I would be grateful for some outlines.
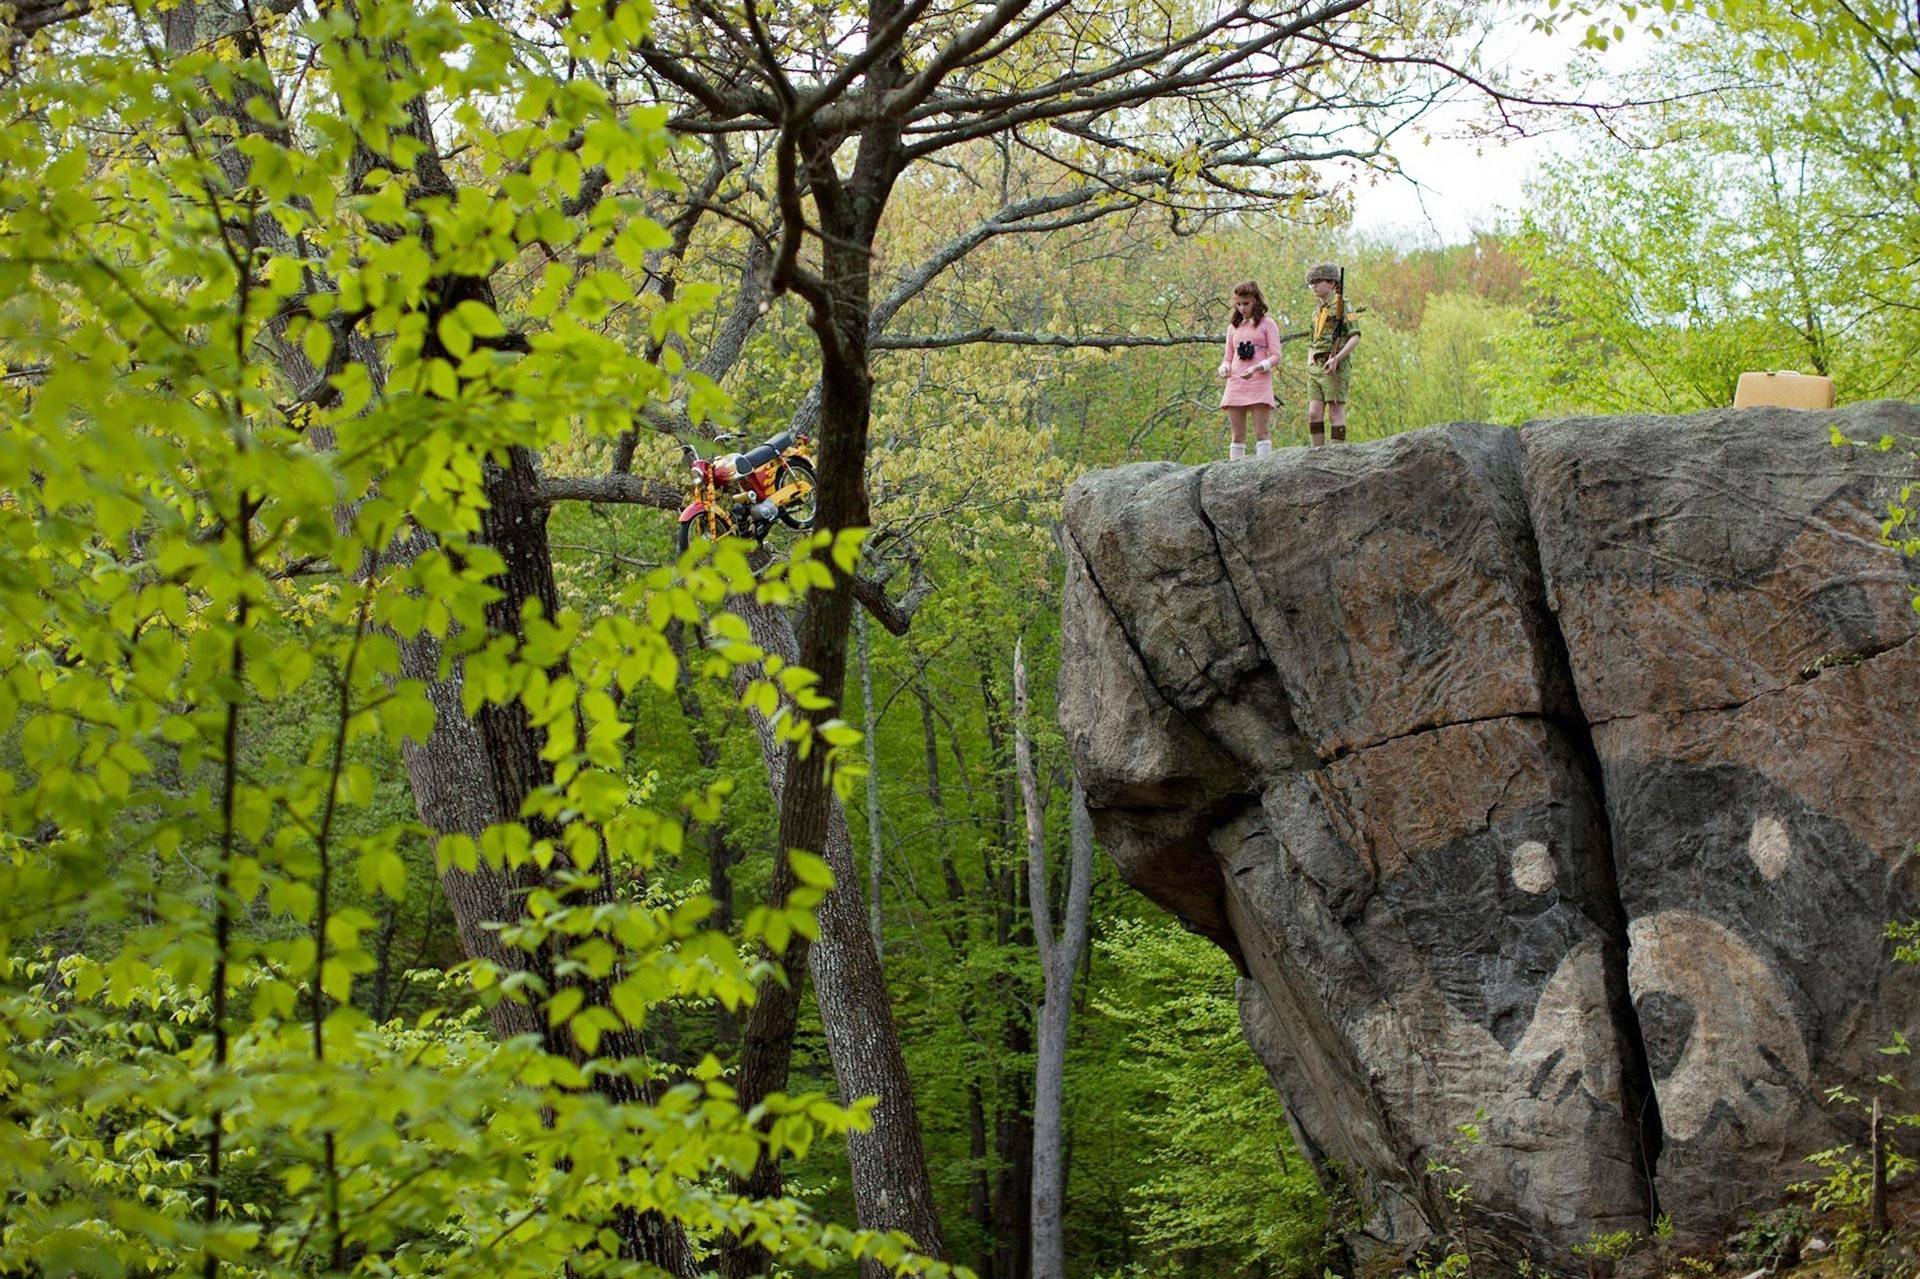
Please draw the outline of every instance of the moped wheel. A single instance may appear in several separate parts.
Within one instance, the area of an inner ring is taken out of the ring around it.
[[[776,468],[775,479],[776,491],[796,481],[804,481],[808,487],[808,492],[779,510],[779,519],[792,529],[803,531],[810,530],[814,525],[816,515],[817,479],[813,463],[805,457],[797,454],[781,460]]]
[[[735,530],[732,519],[725,511],[715,507],[710,507],[677,526],[676,554],[683,554],[688,550],[697,527],[699,535],[710,541],[717,541],[726,536],[733,535]]]

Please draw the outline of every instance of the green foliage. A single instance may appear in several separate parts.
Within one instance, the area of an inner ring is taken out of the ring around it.
[[[124,1005],[107,992],[97,965],[72,958],[9,964],[8,1024],[34,1033],[9,1059],[15,1098],[34,1118],[8,1136],[9,1153],[32,1157],[9,1187],[11,1208],[0,1257],[10,1270],[42,1265],[80,1274],[190,1266],[204,1247],[245,1273],[298,1273],[349,1256],[368,1273],[549,1275],[618,1251],[603,1235],[608,1214],[625,1201],[710,1225],[745,1217],[746,1209],[700,1185],[696,1174],[715,1156],[738,1160],[751,1142],[717,1079],[675,1088],[648,1108],[609,1105],[534,1041],[495,1042],[477,1009],[457,1018],[377,1027],[337,1015],[325,1063],[311,1059],[302,1028],[258,1020],[237,1036],[221,1087],[229,1138],[220,1223],[195,1231],[205,1189],[204,1051],[211,1001],[156,977],[142,982]],[[818,1099],[780,1103],[791,1138],[845,1128],[845,1112]],[[780,1226],[796,1259],[856,1245],[851,1235],[788,1218]],[[267,980],[257,977],[236,993],[259,995]],[[762,1207],[753,1213],[781,1221],[787,1210]],[[343,1239],[331,1236],[336,1202]]]
[[[1576,1257],[1589,1258],[1602,1261],[1616,1261],[1624,1257],[1645,1237],[1641,1232],[1630,1230],[1620,1230],[1611,1232],[1593,1232],[1586,1241],[1573,1247],[1573,1253]]]
[[[671,398],[691,416],[778,430],[812,382],[816,351],[799,310],[776,299],[724,392],[684,368],[726,318],[712,301],[738,277],[739,227],[713,218],[678,265],[657,214],[706,163],[608,87],[645,29],[646,5],[563,11],[525,29],[464,6],[377,2],[301,19],[268,6],[101,12],[24,50],[0,99],[0,757],[0,1270],[82,1274],[161,1270],[544,1275],[637,1271],[627,1228],[657,1212],[706,1249],[728,1230],[756,1232],[789,1270],[901,1247],[823,1224],[851,1212],[841,1134],[865,1111],[834,1106],[816,1009],[803,1010],[792,1095],[742,1116],[728,1087],[740,1013],[764,974],[739,943],[809,935],[829,874],[802,853],[794,898],[766,900],[776,813],[749,715],[817,701],[803,671],[746,676],[763,655],[727,597],[789,601],[862,548],[799,541],[793,559],[755,578],[737,545],[673,572],[658,511],[543,505],[557,605],[500,573],[512,467],[591,470],[640,413]],[[1262,278],[1285,330],[1300,326],[1304,265],[1331,255],[1349,264],[1367,335],[1356,356],[1355,439],[1451,420],[1725,402],[1739,368],[1812,359],[1796,306],[1811,298],[1847,396],[1907,390],[1897,298],[1920,238],[1861,230],[1887,208],[1873,113],[1836,111],[1868,90],[1839,57],[1788,107],[1750,103],[1680,119],[1654,163],[1606,150],[1551,180],[1522,235],[1416,252],[1256,219],[1171,237],[1145,213],[1056,237],[1000,236],[929,292],[925,327],[1211,332],[1230,279]],[[874,640],[887,966],[955,1255],[988,1260],[1016,1199],[1037,983],[1011,793],[1005,670],[1017,634],[1040,672],[1058,663],[1058,497],[1079,470],[1138,457],[1218,458],[1223,435],[1210,345],[1109,354],[968,347],[877,360],[871,571],[920,568],[939,587],[904,640]],[[1239,1030],[1224,957],[1156,916],[1106,871],[1068,1070],[1068,1250],[1077,1274],[1319,1275],[1331,1212]],[[422,821],[405,778],[440,728],[529,721],[541,767],[496,821],[444,835]],[[902,179],[878,262],[895,271],[976,224],[1006,192],[939,168]],[[448,897],[492,877],[517,885],[494,962],[466,959]],[[771,1146],[788,1154],[790,1200],[740,1200],[726,1179]],[[1063,743],[1038,724],[1050,842],[1065,840]],[[1777,21],[1746,5],[1740,57],[1795,47],[1794,4]],[[1806,158],[1809,180],[1772,192],[1750,157]],[[642,432],[634,473],[675,476],[673,441]],[[1303,439],[1296,370],[1282,367],[1278,439]],[[1888,537],[1915,552],[1908,492],[1891,510]],[[1471,1195],[1451,1161],[1433,1169],[1463,1216]],[[840,723],[823,741],[836,762],[859,747]],[[1465,1245],[1421,1273],[1470,1273]]]
[[[45,1273],[552,1275],[643,1272],[649,1220],[707,1250],[725,1233],[752,1235],[789,1267],[859,1256],[934,1274],[903,1242],[825,1225],[797,1201],[747,1199],[725,1188],[766,1150],[798,1153],[865,1120],[819,1095],[778,1096],[748,1114],[712,1058],[669,1077],[637,1049],[668,1006],[743,1006],[764,974],[733,939],[710,930],[705,897],[657,892],[653,879],[712,805],[698,792],[654,797],[625,754],[639,701],[680,678],[668,626],[705,627],[709,672],[762,662],[724,600],[740,592],[783,604],[858,555],[857,539],[806,538],[788,562],[755,576],[738,545],[630,581],[594,616],[543,600],[545,561],[501,527],[529,454],[578,432],[611,437],[668,374],[600,326],[634,291],[618,271],[548,266],[515,313],[497,311],[487,278],[560,245],[632,263],[664,242],[642,196],[669,181],[664,111],[619,109],[588,69],[631,50],[646,30],[643,5],[597,7],[556,20],[566,72],[524,58],[499,22],[445,5],[371,2],[307,20],[184,6],[162,15],[113,11],[56,52],[27,49],[0,98],[0,353],[12,375],[0,391],[0,957],[0,1270]],[[475,960],[422,995],[412,1020],[377,1022],[362,1008],[384,901],[403,906],[432,861],[453,892],[510,884],[495,962]],[[368,761],[431,758],[439,731],[461,722],[529,745],[497,819],[469,832],[438,833],[393,806]],[[802,888],[751,917],[744,934],[773,946],[813,929],[823,868],[800,860]],[[802,672],[769,670],[742,697],[818,704]],[[656,337],[685,333],[692,291],[649,316]],[[590,167],[614,189],[570,213]],[[471,187],[446,182],[441,156],[455,156]]]
[[[1915,15],[1889,3],[1846,5],[1814,0],[1775,4],[1705,2],[1644,6],[1574,3],[1550,5],[1561,22],[1595,17],[1589,41],[1603,46],[1633,22],[1649,27],[1662,43],[1643,95],[1666,103],[1548,168],[1534,189],[1516,244],[1528,275],[1534,321],[1498,368],[1500,414],[1508,418],[1620,411],[1672,412],[1729,404],[1740,371],[1789,368],[1833,376],[1841,402],[1916,395],[1914,354],[1920,347],[1913,297],[1920,227],[1910,196],[1912,165],[1920,153],[1920,123],[1911,109],[1887,109],[1889,84],[1911,83],[1916,68]]]
[[[1452,1239],[1456,1247],[1431,1269],[1425,1260],[1419,1262],[1418,1275],[1448,1276],[1472,1273],[1472,1248],[1469,1237],[1469,1217],[1473,1207],[1472,1185],[1464,1167],[1466,1152],[1483,1141],[1484,1111],[1477,1111],[1473,1119],[1455,1126],[1455,1136],[1445,1156],[1430,1156],[1424,1170],[1426,1176],[1440,1191],[1453,1216]]]
[[[1810,1226],[1806,1209],[1798,1205],[1788,1205],[1771,1213],[1751,1215],[1744,1229],[1728,1240],[1728,1248],[1756,1266],[1769,1267],[1792,1261],[1800,1243],[1806,1238]]]
[[[1881,523],[1882,541],[1904,557],[1920,556],[1920,479],[1902,484],[1888,499],[1886,519]],[[1920,472],[1920,440],[1912,437],[1898,438],[1890,434],[1873,441],[1850,440],[1835,427],[1830,430],[1830,443],[1835,447],[1873,448],[1886,453],[1900,448]],[[1898,962],[1911,963],[1920,958],[1913,948],[1914,938],[1906,925],[1896,922],[1889,924],[1889,938],[1897,943],[1895,957]],[[1916,591],[1909,600],[1916,611],[1920,611],[1920,591]]]
[[[1472,1259],[1468,1253],[1457,1251],[1447,1253],[1437,1261],[1419,1260],[1414,1270],[1404,1275],[1401,1279],[1459,1279],[1472,1273]]]
[[[1469,293],[1444,293],[1426,299],[1417,327],[1407,330],[1391,327],[1383,319],[1367,324],[1364,337],[1366,378],[1355,385],[1352,409],[1356,423],[1364,423],[1369,434],[1383,435],[1443,422],[1501,420],[1504,408],[1494,395],[1490,371],[1525,330],[1526,315],[1518,306],[1497,305]]]
[[[1868,1150],[1848,1142],[1808,1155],[1805,1161],[1822,1175],[1789,1186],[1790,1193],[1803,1197],[1813,1213],[1838,1215],[1835,1243],[1843,1256],[1860,1259],[1878,1243],[1867,1235],[1876,1173],[1870,1139]],[[1877,1098],[1865,1098],[1843,1087],[1831,1087],[1824,1093],[1828,1103],[1853,1113],[1858,1124],[1870,1133],[1876,1117],[1884,1132],[1920,1127],[1920,1114],[1886,1104],[1888,1099],[1906,1090],[1895,1066],[1913,1055],[1907,1034],[1895,1028],[1889,1042],[1878,1050],[1889,1059],[1889,1068],[1875,1079]],[[1753,1220],[1737,1249],[1763,1262],[1806,1234],[1806,1209],[1795,1203],[1769,1216]],[[1895,964],[1920,964],[1920,921],[1890,921],[1885,930]],[[1885,1140],[1883,1182],[1888,1185],[1920,1168],[1920,1161],[1901,1151],[1890,1136]]]
[[[1092,1033],[1109,1044],[1112,1060],[1085,1056],[1069,1070],[1069,1103],[1076,1111],[1107,1116],[1103,1124],[1131,1153],[1136,1167],[1123,1189],[1133,1230],[1150,1257],[1142,1274],[1236,1274],[1260,1267],[1274,1276],[1314,1276],[1323,1269],[1327,1212],[1312,1168],[1295,1152],[1271,1084],[1244,1045],[1233,995],[1233,970],[1224,955],[1167,922],[1116,921],[1095,943],[1110,976],[1095,998]]]

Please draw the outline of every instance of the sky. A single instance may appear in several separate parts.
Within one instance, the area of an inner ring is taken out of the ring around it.
[[[1525,185],[1545,161],[1575,151],[1588,131],[1573,118],[1544,132],[1505,139],[1461,137],[1471,123],[1485,114],[1485,98],[1468,88],[1426,120],[1427,144],[1404,134],[1394,145],[1402,170],[1415,181],[1362,178],[1354,194],[1354,229],[1365,237],[1412,245],[1467,242],[1476,230],[1491,229],[1523,207]],[[1544,36],[1511,22],[1488,42],[1488,64],[1517,79],[1529,72],[1552,75],[1562,82],[1557,92],[1567,93],[1563,78],[1569,61],[1579,55],[1593,61],[1604,74],[1623,73],[1636,65],[1651,42],[1642,34],[1629,32],[1626,40],[1599,54],[1577,49],[1584,28]],[[1605,93],[1604,86],[1588,86],[1581,94]]]

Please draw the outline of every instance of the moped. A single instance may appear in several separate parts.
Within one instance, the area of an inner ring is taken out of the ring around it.
[[[692,447],[683,447],[683,458],[691,470],[691,495],[678,516],[677,550],[684,553],[696,535],[715,541],[731,535],[762,543],[777,521],[801,532],[812,528],[814,522],[816,478],[811,454],[812,440],[804,434],[783,432],[749,450],[702,457]],[[715,436],[716,445],[740,438],[734,433]]]

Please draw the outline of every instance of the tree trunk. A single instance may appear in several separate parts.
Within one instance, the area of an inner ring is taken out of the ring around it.
[[[927,1255],[946,1257],[913,1099],[851,857],[826,838],[838,805],[825,776],[826,751],[789,749],[779,819],[779,847],[824,851],[837,880],[819,912],[820,936],[812,962],[822,1017],[843,1098],[877,1097],[872,1128],[849,1137],[856,1214],[861,1227],[905,1232]],[[820,274],[813,276],[783,252],[773,269],[776,284],[801,287],[821,352],[817,528],[833,535],[868,528],[870,513],[865,477],[872,401],[869,344],[874,239],[893,184],[908,162],[898,121],[880,120],[864,126],[848,172],[836,162],[841,137],[783,134],[780,181],[787,229],[797,238],[803,229],[797,193],[804,184],[815,204]],[[831,706],[805,714],[816,728],[843,705],[852,602],[852,576],[837,572],[832,585],[809,595],[797,629],[797,660],[819,678],[815,690]],[[877,93],[905,81],[904,56],[896,43],[875,58],[865,73]],[[868,22],[883,25],[898,13],[897,0],[874,0]],[[879,1276],[881,1268],[864,1262],[863,1272]]]
[[[1088,941],[1093,837],[1083,792],[1076,779],[1072,793],[1071,861],[1067,879],[1066,911],[1061,938],[1055,939],[1047,875],[1044,812],[1031,743],[1026,728],[1028,715],[1026,674],[1021,645],[1016,644],[1014,660],[1014,718],[1017,766],[1025,816],[1029,900],[1034,936],[1044,976],[1044,997],[1039,1019],[1034,1082],[1033,1160],[1031,1203],[1033,1279],[1065,1279],[1063,1212],[1065,1175],[1062,1120],[1065,1063],[1072,999],[1072,981]]]
[[[971,1175],[969,1179],[969,1216],[991,1252],[993,1224],[986,1107],[982,1081],[977,1077],[967,1080],[967,1126]],[[946,815],[939,761],[939,744],[935,713],[930,692],[923,682],[916,682],[914,691],[921,711],[926,789],[930,807],[938,822]],[[948,849],[950,841],[943,836],[938,840],[940,865],[949,903],[955,909],[955,922],[948,928],[948,940],[958,959],[970,943],[966,889]],[[963,994],[961,1007],[956,1012],[964,1030],[971,1038],[975,1033],[975,1014],[970,995]]]
[[[512,448],[505,467],[489,462],[485,469],[488,505],[481,513],[481,539],[502,556],[507,569],[493,580],[503,595],[486,606],[488,631],[519,638],[523,606],[535,601],[549,618],[558,614],[558,593],[546,531],[547,509],[537,496],[538,478],[531,453]],[[553,780],[552,764],[542,756],[546,733],[533,725],[524,705],[517,701],[483,705],[474,718],[490,773],[496,811],[509,818],[519,815],[527,797]],[[624,1259],[650,1262],[683,1279],[697,1272],[692,1252],[682,1227],[656,1214],[618,1208],[612,1222]],[[582,987],[586,1006],[610,1007],[609,989],[618,972],[607,978],[562,977],[558,961],[567,940],[547,944],[532,958],[550,993],[570,985]],[[645,1088],[622,1071],[602,1071],[593,1076],[592,1090],[618,1104],[646,1101]],[[603,1036],[599,1055],[616,1060],[645,1057],[639,1033],[624,1026]],[[582,1064],[589,1058],[567,1026],[542,1027],[547,1051]],[[598,885],[570,899],[588,906],[614,901],[614,884],[603,859]],[[529,818],[526,823],[535,839],[550,838],[559,849],[564,828],[546,818]],[[556,852],[552,874],[563,874],[572,867],[565,853]],[[483,286],[485,305],[493,306],[490,286]]]
[[[864,746],[867,766],[866,789],[869,842],[869,876],[868,905],[871,931],[876,957],[883,962],[884,954],[882,895],[883,847],[877,754],[877,715],[874,703],[871,663],[870,627],[864,612],[857,612],[855,618],[863,708]]]
[[[673,622],[667,632],[668,643],[681,662],[681,675],[675,686],[676,698],[685,717],[702,769],[712,773],[721,763],[720,746],[706,720],[706,710],[693,684],[684,624]],[[715,906],[711,921],[715,931],[731,934],[737,912],[731,869],[741,861],[741,853],[725,826],[717,823],[706,828],[710,894]],[[714,1008],[716,1045],[737,1048],[741,1032],[738,1015],[716,1001]]]
[[[374,949],[375,965],[368,1014],[376,1026],[387,1020],[392,997],[393,952],[399,921],[398,904],[389,897],[382,903],[381,920]]]
[[[1004,1063],[996,1071],[995,1143],[996,1163],[993,1192],[994,1279],[1025,1279],[1031,1257],[1031,1215],[1032,1144],[1030,1074]],[[990,657],[978,653],[977,679],[983,706],[993,776],[997,857],[985,867],[996,944],[1005,950],[1026,942],[1031,932],[1023,902],[1025,879],[1011,855],[1015,848],[1018,806],[1011,726],[994,686]],[[996,973],[991,984],[998,1001],[1003,1063],[1021,1061],[1034,1049],[1027,997],[1013,973]]]
[[[1028,1076],[1011,1071],[1003,1082],[1005,1093],[996,1116],[998,1169],[995,1181],[995,1279],[1027,1279],[1031,1258],[1032,1223],[1031,1218],[1032,1145],[1031,1110]],[[1023,1054],[1031,1051],[1031,1031],[1023,1019],[1009,1018],[1006,1024],[1008,1049]]]
[[[824,838],[816,844],[837,881],[819,910],[820,937],[814,944],[795,937],[782,961],[787,983],[765,982],[748,1019],[737,1086],[741,1106],[748,1107],[785,1088],[804,977],[810,971],[842,1103],[878,1097],[869,1132],[849,1134],[849,1153],[856,1207],[861,1226],[909,1233],[923,1252],[944,1255],[913,1095],[881,969],[865,914],[844,811],[828,789]],[[754,644],[792,664],[799,646],[786,612],[739,597],[730,606],[747,621]],[[773,725],[756,715],[754,720],[770,782],[784,816],[794,783],[792,752],[776,737]],[[734,1279],[755,1273],[761,1259],[756,1249],[735,1246],[726,1253],[722,1272]],[[778,859],[769,901],[779,902],[795,883],[785,857]],[[748,1184],[758,1194],[780,1186],[779,1170],[763,1161]]]
[[[497,800],[486,749],[476,725],[465,713],[458,669],[445,679],[439,676],[441,645],[424,631],[416,639],[399,641],[402,677],[422,680],[436,713],[433,727],[424,743],[408,739],[402,742],[402,759],[420,820],[439,834],[461,833],[476,838],[488,827],[505,819]],[[527,967],[527,956],[502,946],[497,926],[518,920],[525,895],[538,881],[531,867],[494,869],[482,860],[471,874],[450,866],[439,877],[464,954],[510,972]],[[492,1026],[501,1039],[544,1034],[546,1018],[528,1002],[502,999],[488,1009]]]

